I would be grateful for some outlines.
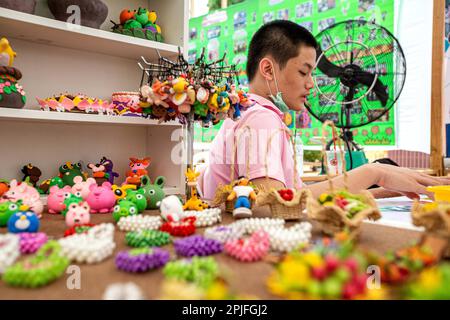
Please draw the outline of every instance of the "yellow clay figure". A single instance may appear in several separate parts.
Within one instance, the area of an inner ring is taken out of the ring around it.
[[[176,105],[180,105],[184,103],[185,102],[187,98],[187,94],[186,90],[189,84],[184,77],[179,77],[172,82],[172,87],[171,91],[174,95],[172,100]]]
[[[195,169],[193,170],[190,168],[189,167],[185,173],[185,174],[188,184],[193,186],[197,184],[197,179],[200,174],[200,172],[197,172]]]
[[[0,66],[5,66],[12,67],[13,65],[14,60],[17,55],[17,53],[13,51],[12,47],[10,45],[9,40],[5,38],[1,38],[0,43]]]
[[[149,21],[150,22],[153,24],[155,24],[155,23],[157,19],[157,15],[155,11],[148,11],[148,15]]]
[[[209,100],[208,103],[208,107],[211,112],[213,112],[213,113],[218,111],[218,103],[217,98],[218,100],[218,95],[219,94],[215,93],[211,95]]]
[[[208,208],[208,205],[200,199],[197,195],[193,195],[185,204],[184,203],[183,210],[188,210],[203,211],[203,210]]]

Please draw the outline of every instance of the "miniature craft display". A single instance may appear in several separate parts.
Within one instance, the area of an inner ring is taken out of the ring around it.
[[[359,233],[361,225],[364,219],[376,220],[382,218],[377,205],[371,193],[367,191],[362,191],[358,194],[352,194],[348,191],[346,166],[342,147],[333,122],[327,120],[323,126],[323,132],[328,125],[332,127],[333,141],[337,140],[343,161],[342,167],[345,185],[344,190],[336,190],[333,185],[327,160],[326,149],[325,132],[322,136],[323,148],[322,152],[327,169],[327,176],[329,183],[329,191],[323,194],[317,200],[310,194],[307,200],[307,213],[309,218],[319,222],[323,232],[327,234],[332,235],[347,229],[356,237]]]
[[[113,103],[108,102],[110,101],[90,97],[84,94],[79,94],[75,95],[73,94],[65,93],[46,98],[45,99],[37,98],[36,99],[42,111],[72,112],[79,113],[86,113],[99,114],[114,115],[114,107]]]
[[[74,13],[70,10],[70,6],[77,6],[80,11],[80,22],[82,26],[84,26],[99,29],[108,16],[108,7],[103,1],[99,0],[48,0],[48,5],[50,12],[54,15],[56,19],[64,22],[68,22],[73,14]]]
[[[281,218],[287,220],[296,220],[302,218],[302,213],[306,205],[306,200],[310,193],[309,189],[299,189],[298,184],[298,179],[297,162],[295,142],[290,131],[286,129],[284,129],[273,133],[270,137],[267,144],[265,158],[265,165],[266,179],[269,179],[268,155],[270,151],[272,139],[276,136],[279,136],[280,132],[287,135],[291,141],[293,146],[294,170],[293,169],[294,178],[293,176],[294,188],[279,189],[271,188],[268,190],[261,190],[259,191],[256,203],[258,206],[269,205],[273,218]]]
[[[120,25],[111,20],[113,24],[112,31],[116,33],[154,41],[163,42],[164,40],[162,34],[161,28],[157,23],[157,14],[155,11],[151,11],[145,8],[140,8],[136,9],[138,10],[123,9],[120,14]]]
[[[90,163],[87,165],[88,169],[92,170],[92,176],[96,181],[98,185],[100,185],[104,182],[107,181],[112,184],[114,184],[114,179],[120,176],[119,175],[119,174],[113,170],[114,166],[113,161],[103,156],[99,163],[93,164],[95,163]]]
[[[219,60],[211,62],[206,62],[204,51],[199,59],[193,64],[189,64],[180,53],[176,62],[161,57],[157,64],[148,62],[143,58],[139,65],[143,72],[140,90],[144,116],[163,122],[178,119],[183,123],[195,120],[200,120],[205,127],[228,117],[238,119],[241,109],[246,109],[254,104],[248,98],[247,94],[234,84],[234,80],[238,73],[234,65],[229,66],[224,63],[225,56]]]
[[[12,48],[7,38],[1,38],[0,41],[0,107],[19,109],[24,107],[26,102],[26,94],[22,87],[18,82],[22,78],[22,74],[19,69],[12,67],[17,54]]]

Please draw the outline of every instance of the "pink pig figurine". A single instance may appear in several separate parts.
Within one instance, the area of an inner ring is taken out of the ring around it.
[[[90,192],[90,189],[89,189],[92,184],[96,184],[96,180],[92,178],[89,178],[85,181],[82,180],[84,179],[80,176],[76,176],[73,180],[74,184],[72,187],[71,192],[76,196],[83,198],[83,200],[86,200]]]
[[[0,199],[0,203],[8,201],[17,202],[18,200],[22,200],[23,204],[29,206],[30,210],[34,212],[41,219],[44,206],[40,198],[39,192],[33,187],[24,182],[19,182],[14,178],[10,183],[10,188]]]
[[[116,199],[112,190],[110,182],[104,182],[100,187],[95,184],[89,185],[90,192],[86,200],[90,207],[90,213],[111,213],[116,202]]]
[[[76,225],[84,225],[90,223],[90,208],[89,204],[85,201],[79,204],[75,203],[71,203],[69,206],[65,219],[67,227],[71,228],[75,226]]]
[[[49,195],[47,199],[48,212],[52,214],[58,214],[64,210],[65,209],[64,200],[69,196],[71,191],[71,187],[70,186],[66,186],[60,189],[58,186],[52,186],[49,191],[50,191]]]

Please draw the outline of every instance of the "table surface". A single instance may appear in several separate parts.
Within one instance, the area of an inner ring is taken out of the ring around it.
[[[129,248],[125,244],[125,232],[120,231],[116,228],[115,236],[116,248],[113,255],[106,260],[96,265],[80,265],[81,273],[81,289],[68,290],[66,284],[69,275],[67,274],[45,287],[37,289],[9,288],[4,282],[0,281],[0,299],[101,299],[105,290],[109,284],[116,283],[133,282],[139,286],[147,299],[158,299],[163,278],[161,269],[142,274],[131,274],[117,270],[114,263],[114,258],[117,252]],[[214,256],[218,262],[221,269],[227,273],[231,291],[236,293],[253,295],[263,299],[278,299],[270,294],[266,288],[266,280],[274,267],[268,262],[263,261],[252,263],[242,263],[222,253]],[[380,252],[399,249],[419,239],[421,233],[414,230],[409,230],[373,224],[363,224],[359,241],[359,245],[364,248],[368,248]],[[44,214],[40,231],[45,232],[53,239],[61,238],[66,227],[62,216],[56,215]],[[111,215],[98,215],[92,215],[91,222],[96,223],[113,222]],[[258,208],[254,210],[254,217],[260,217],[271,216],[266,208]],[[233,221],[231,215],[223,213],[223,225]],[[315,225],[313,234],[314,238],[321,237]],[[159,213],[146,210],[145,214],[152,215]],[[173,246],[169,244],[166,248],[173,252]],[[199,228],[197,233],[203,233],[204,228]],[[0,233],[6,233],[5,228],[1,228]]]

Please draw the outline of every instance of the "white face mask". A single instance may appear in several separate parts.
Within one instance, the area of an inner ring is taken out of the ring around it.
[[[266,83],[269,89],[270,93],[269,97],[270,97],[274,104],[281,112],[286,113],[289,111],[289,108],[284,101],[282,97],[282,93],[279,89],[277,79],[275,73],[275,69],[273,63],[271,63],[273,72],[274,74],[274,79],[277,92],[275,97],[271,90],[268,80],[266,78]]]

